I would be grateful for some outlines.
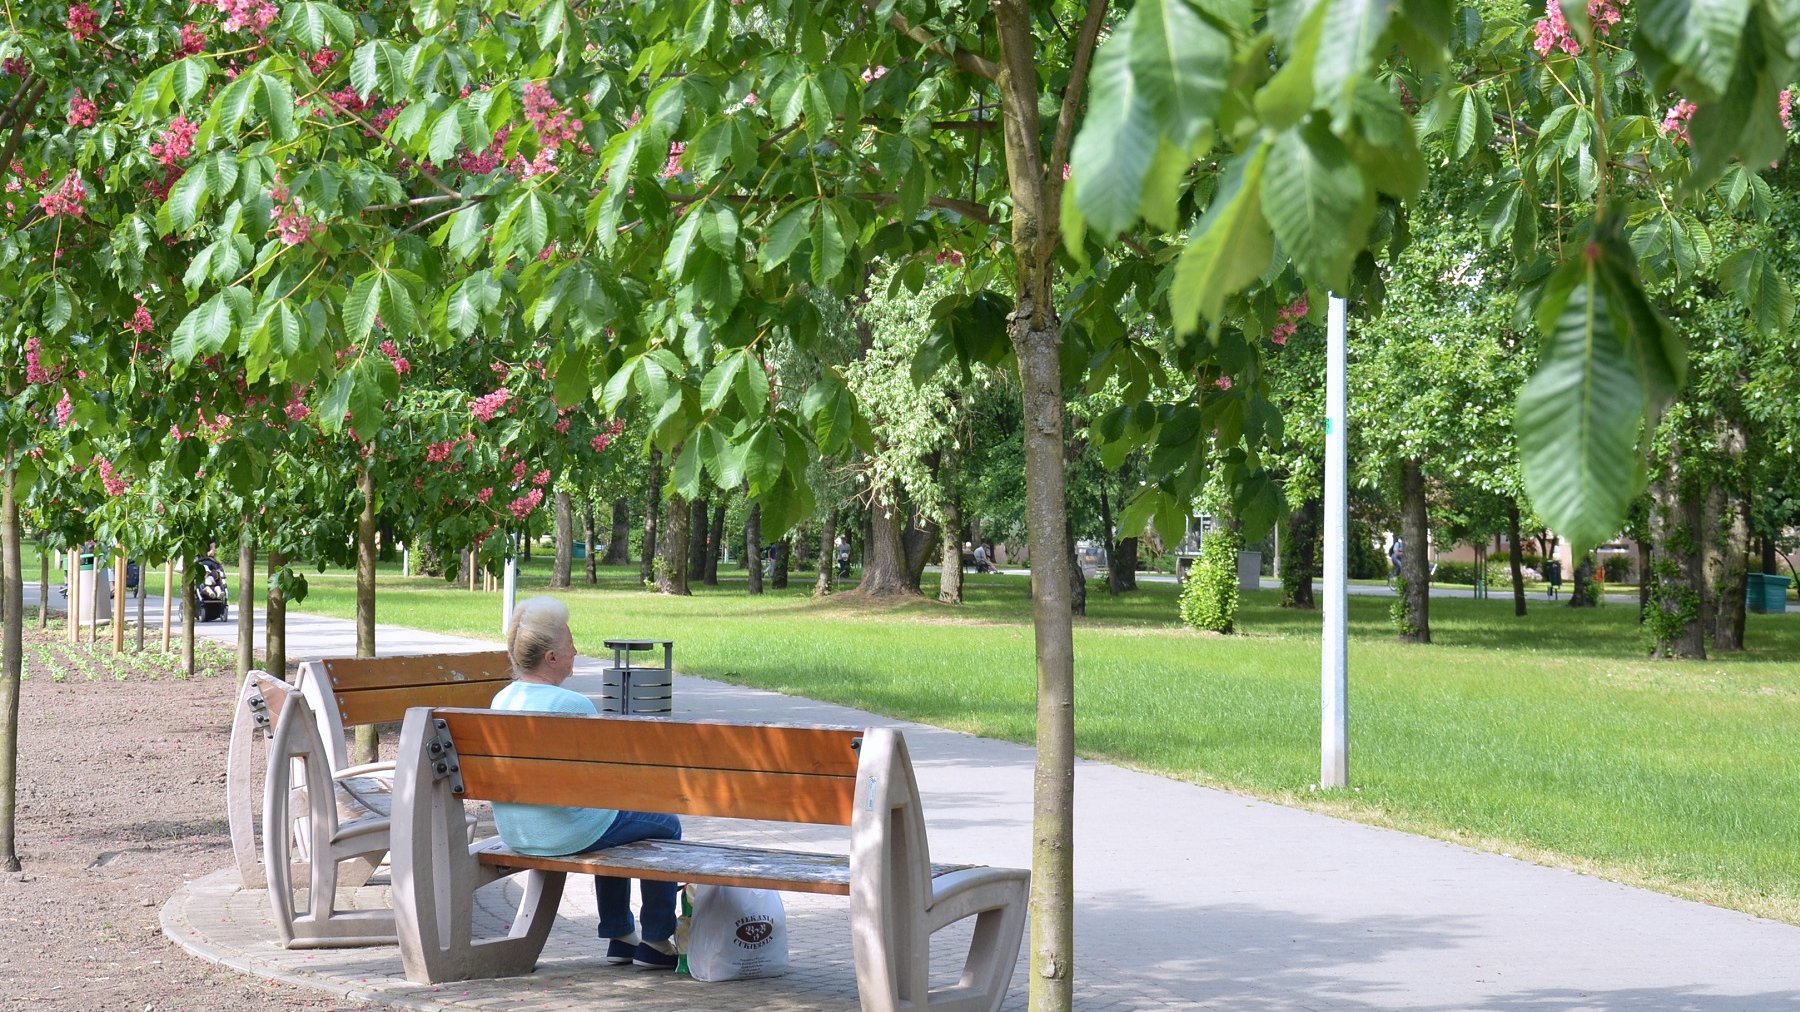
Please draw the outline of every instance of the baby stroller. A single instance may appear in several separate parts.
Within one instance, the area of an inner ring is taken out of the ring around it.
[[[198,620],[211,622],[226,619],[228,610],[229,596],[225,569],[218,561],[208,556],[202,556],[196,561],[201,573],[200,582],[193,592],[192,603]]]

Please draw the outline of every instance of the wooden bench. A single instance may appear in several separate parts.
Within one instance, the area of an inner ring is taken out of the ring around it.
[[[394,903],[406,976],[419,984],[531,973],[554,920],[568,872],[846,895],[862,1009],[996,1010],[1006,996],[1023,933],[1029,875],[1026,870],[931,864],[920,800],[904,740],[897,729],[755,725],[645,717],[556,715],[445,708],[409,710],[400,737],[392,834]],[[563,858],[514,853],[496,838],[467,845],[460,835],[465,800],[597,807],[849,827],[849,856],[729,846],[695,841],[646,841]],[[472,931],[475,890],[521,871],[525,876],[520,904],[502,936],[477,939]],[[949,988],[929,989],[928,969],[931,935],[972,915],[977,919],[961,979]]]
[[[365,917],[334,909],[335,891],[365,884],[387,853],[393,762],[348,766],[347,730],[360,725],[398,722],[411,705],[486,705],[510,680],[510,666],[502,650],[476,653],[328,659],[303,664],[294,687],[259,671],[246,678],[234,719],[227,775],[228,814],[236,863],[245,888],[269,887],[273,919],[284,942],[291,947],[358,945],[395,941],[390,911],[374,911]],[[254,789],[252,747],[257,740],[267,740],[266,778],[260,799]],[[307,909],[300,909],[293,890],[295,860],[310,866]],[[268,833],[270,826],[288,827],[285,833]],[[260,841],[254,817],[263,815]]]

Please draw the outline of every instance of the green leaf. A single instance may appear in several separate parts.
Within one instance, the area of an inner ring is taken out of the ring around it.
[[[432,125],[429,135],[427,153],[431,161],[441,166],[448,165],[455,156],[462,143],[463,133],[462,125],[457,106],[452,105],[441,114]]]
[[[682,498],[691,500],[699,495],[703,470],[700,449],[700,439],[690,439],[683,444],[671,470],[671,482],[673,491]]]
[[[552,395],[559,407],[566,408],[583,404],[589,396],[590,384],[589,368],[591,360],[590,347],[584,343],[573,343],[568,348],[554,376]]]
[[[738,218],[726,204],[709,204],[704,209],[705,215],[700,224],[701,239],[707,246],[726,258],[735,260],[737,256]]]
[[[1352,98],[1356,84],[1379,55],[1378,44],[1385,31],[1395,0],[1328,0],[1321,36],[1330,43],[1320,47],[1314,65],[1314,86],[1319,97],[1334,108],[1346,108]]]
[[[822,205],[812,221],[812,237],[813,245],[811,261],[812,278],[816,285],[827,286],[835,279],[843,267],[846,253],[845,244],[836,216],[826,207]]]
[[[325,49],[327,42],[350,43],[355,39],[355,24],[349,15],[333,4],[324,2],[290,2],[283,5],[284,27],[310,50]]]
[[[746,353],[748,359],[746,367],[739,376],[736,386],[740,402],[748,413],[754,414],[768,410],[770,387],[768,373],[760,360]]]
[[[1740,41],[1752,7],[1750,0],[1660,0],[1642,7],[1637,29],[1651,46],[1680,72],[1662,76],[1660,83],[1682,92],[1686,97],[1703,102],[1723,94],[1728,88],[1739,53]]]
[[[1139,487],[1125,505],[1118,518],[1119,537],[1140,536],[1169,497],[1157,484],[1147,484]],[[1168,544],[1180,543],[1180,534]]]
[[[1131,62],[1135,18],[1128,16],[1096,54],[1090,77],[1091,105],[1071,151],[1072,182],[1078,207],[1097,236],[1108,240],[1127,229],[1137,219],[1143,188],[1156,148],[1158,131],[1149,100],[1135,76]]]
[[[279,141],[287,141],[298,135],[294,121],[295,107],[295,96],[292,88],[285,80],[272,74],[263,74],[257,104],[263,119],[269,126],[272,139]]]
[[[51,334],[59,333],[66,328],[73,319],[74,311],[74,301],[68,288],[61,280],[55,280],[49,286],[49,296],[43,312],[42,320],[45,328]]]
[[[811,211],[808,204],[794,204],[785,209],[768,227],[766,239],[759,250],[759,264],[765,272],[787,261],[802,240],[807,238]]]
[[[1375,205],[1368,184],[1350,159],[1347,150],[1322,121],[1283,132],[1274,140],[1261,183],[1261,207],[1274,233],[1305,279],[1340,292],[1347,288],[1349,271],[1358,251],[1362,250]]]
[[[478,204],[457,211],[452,215],[448,239],[450,250],[465,263],[473,260],[485,247],[484,232],[484,219],[482,205]]]
[[[1228,38],[1183,0],[1141,0],[1130,13],[1128,69],[1147,102],[1158,129],[1179,148],[1185,148],[1210,126],[1225,91],[1224,70],[1231,65],[1231,47]]]
[[[203,171],[190,171],[183,174],[171,191],[163,208],[159,210],[159,227],[166,232],[186,232],[194,226],[205,203],[208,195],[207,173]]]
[[[537,22],[539,48],[546,50],[553,50],[558,48],[568,20],[568,9],[565,0],[552,0],[539,11]]]
[[[702,408],[707,411],[716,411],[730,395],[738,374],[745,366],[747,354],[741,351],[725,357],[715,364],[704,377],[701,388]]]
[[[1603,293],[1597,288],[1594,265],[1576,261],[1563,268],[1575,280],[1560,305],[1540,307],[1540,319],[1553,318],[1539,366],[1519,394],[1515,420],[1526,488],[1536,511],[1548,526],[1566,537],[1577,555],[1607,540],[1617,531],[1642,481],[1636,442],[1644,406],[1644,395]]]
[[[1178,333],[1187,333],[1198,327],[1202,318],[1216,323],[1222,320],[1226,298],[1255,281],[1266,270],[1273,251],[1273,240],[1263,217],[1259,192],[1269,151],[1268,145],[1258,145],[1229,164],[1216,196],[1177,263],[1170,294],[1173,323]]]
[[[252,108],[259,85],[264,75],[256,74],[240,75],[219,93],[212,104],[210,125],[213,132],[221,133],[234,141],[237,137],[239,127]]]
[[[191,56],[172,64],[171,79],[174,86],[176,99],[183,108],[188,108],[194,99],[204,94],[212,62],[203,57]]]
[[[417,309],[412,294],[404,282],[392,273],[383,274],[380,296],[381,310],[381,322],[388,332],[396,337],[410,336],[418,329]]]
[[[1791,289],[1770,257],[1764,251],[1747,249],[1733,254],[1721,263],[1719,272],[1726,288],[1740,303],[1749,314],[1756,329],[1770,335],[1783,335],[1794,320],[1796,301]]]
[[[523,251],[529,255],[535,256],[548,246],[551,232],[551,209],[546,198],[536,189],[528,191],[523,197],[519,225]]]
[[[698,212],[700,208],[691,208],[672,234],[662,264],[663,272],[673,278],[684,278],[690,254],[695,247],[701,220],[704,216]]]
[[[342,318],[346,339],[353,344],[360,344],[367,340],[372,331],[380,309],[378,290],[381,280],[381,275],[371,272],[357,281],[344,301],[342,309]]]

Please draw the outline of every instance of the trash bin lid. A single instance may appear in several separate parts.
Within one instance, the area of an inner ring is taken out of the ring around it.
[[[671,640],[610,639],[603,641],[606,648],[614,650],[649,650],[660,646],[671,645]]]

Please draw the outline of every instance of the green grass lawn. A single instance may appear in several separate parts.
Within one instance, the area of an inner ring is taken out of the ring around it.
[[[1650,662],[1632,608],[1614,605],[1583,612],[1536,601],[1526,619],[1513,618],[1509,600],[1433,599],[1433,647],[1394,643],[1384,598],[1350,598],[1352,790],[1318,792],[1319,615],[1277,608],[1275,592],[1247,594],[1239,635],[1222,637],[1186,631],[1174,622],[1176,587],[1159,583],[1114,600],[1095,582],[1089,616],[1077,624],[1077,731],[1082,755],[1583,870],[1800,924],[1800,902],[1800,616],[1750,616],[1748,653],[1704,662]],[[1032,739],[1034,670],[1027,582],[1023,577],[971,577],[965,606],[808,598],[809,579],[758,599],[743,594],[742,573],[684,600],[643,593],[634,569],[604,572],[600,588],[568,591],[578,645],[597,655],[604,637],[673,638],[680,670],[1019,742]],[[499,598],[424,579],[402,580],[395,566],[384,571],[378,602],[379,621],[497,639]],[[350,617],[354,588],[347,574],[311,574],[312,593],[299,610]],[[539,558],[521,574],[522,593],[545,588],[549,564]]]

